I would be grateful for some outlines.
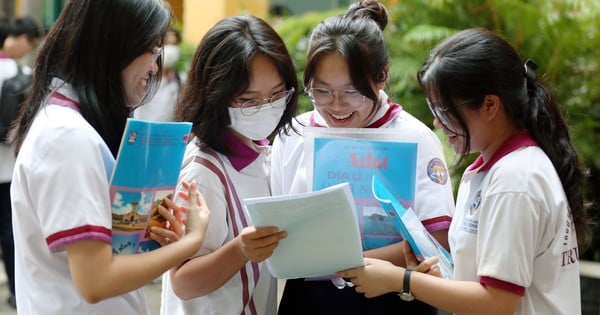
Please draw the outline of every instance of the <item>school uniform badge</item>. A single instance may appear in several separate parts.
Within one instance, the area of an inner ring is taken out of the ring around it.
[[[478,191],[476,194],[472,204],[471,205],[469,209],[469,214],[472,215],[479,207],[481,203],[481,191]]]
[[[429,161],[427,168],[427,173],[429,178],[434,182],[441,185],[445,185],[448,181],[449,174],[447,169],[442,160],[438,158],[434,158]]]

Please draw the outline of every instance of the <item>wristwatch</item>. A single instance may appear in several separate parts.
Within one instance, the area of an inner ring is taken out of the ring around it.
[[[411,269],[405,269],[405,271],[403,281],[403,287],[402,292],[398,294],[400,298],[404,301],[409,302],[414,300],[414,296],[412,294],[410,290],[410,275],[412,271]]]

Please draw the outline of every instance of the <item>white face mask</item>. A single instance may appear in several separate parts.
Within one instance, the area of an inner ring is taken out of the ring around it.
[[[287,97],[284,97],[272,103],[268,103],[260,105],[260,109],[254,115],[246,116],[241,112],[241,108],[235,108],[229,107],[228,109],[231,122],[231,128],[240,134],[252,140],[261,140],[265,139],[274,131],[280,120],[286,108]]]
[[[175,64],[178,60],[180,55],[180,50],[179,46],[170,44],[168,44],[163,46],[163,67],[167,69],[172,69]]]

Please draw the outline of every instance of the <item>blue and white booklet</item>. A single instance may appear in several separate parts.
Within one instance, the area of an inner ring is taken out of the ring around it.
[[[364,128],[323,128],[305,127],[304,132],[308,182],[311,190],[319,190],[339,183],[348,182],[353,193],[361,235],[362,246],[365,251],[399,242],[403,239],[372,192],[372,178],[375,174],[385,183],[397,200],[407,207],[413,207],[415,198],[417,154],[418,150],[418,135],[411,131],[383,128],[372,129]]]
[[[110,183],[110,198],[112,209],[112,240],[113,254],[131,254],[149,251],[157,248],[161,245],[148,237],[149,228],[153,226],[165,226],[165,220],[158,212],[158,205],[162,203],[164,198],[173,195],[177,184],[184,153],[189,139],[192,124],[187,122],[158,122],[133,119],[128,119],[119,150]]]
[[[373,195],[377,198],[389,217],[404,239],[406,239],[410,245],[413,252],[420,262],[427,258],[437,256],[439,260],[438,265],[444,278],[451,279],[453,276],[453,262],[450,253],[440,245],[438,241],[428,232],[411,208],[405,208],[392,194],[381,181],[378,177],[373,176],[372,183],[372,187]]]

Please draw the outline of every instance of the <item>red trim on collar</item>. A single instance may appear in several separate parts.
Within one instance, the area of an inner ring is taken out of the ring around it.
[[[0,53],[0,59],[12,59],[8,54],[4,53]]]
[[[525,130],[518,133],[514,135],[505,141],[496,151],[492,156],[488,162],[484,162],[481,154],[467,169],[467,171],[471,171],[479,168],[478,172],[482,172],[487,171],[497,162],[503,157],[512,152],[520,148],[530,146],[537,146],[537,142],[532,138],[529,131]]]
[[[259,157],[260,153],[256,151],[249,147],[230,130],[227,130],[225,137],[225,141],[227,145],[231,151],[231,154],[227,156],[232,165],[238,172],[250,164],[254,161]],[[264,146],[269,144],[269,140],[266,139],[258,141],[253,141],[259,145]]]
[[[63,106],[71,108],[77,111],[79,111],[79,106],[78,102],[75,101],[60,93],[56,92],[55,92],[53,93],[52,93],[48,100],[48,104]]]
[[[365,128],[378,128],[390,121],[396,118],[402,110],[402,106],[398,104],[392,102],[388,100],[389,107],[385,114],[380,118],[374,122],[364,127]],[[314,110],[310,117],[310,125],[313,127],[327,127],[317,123],[314,118]]]

